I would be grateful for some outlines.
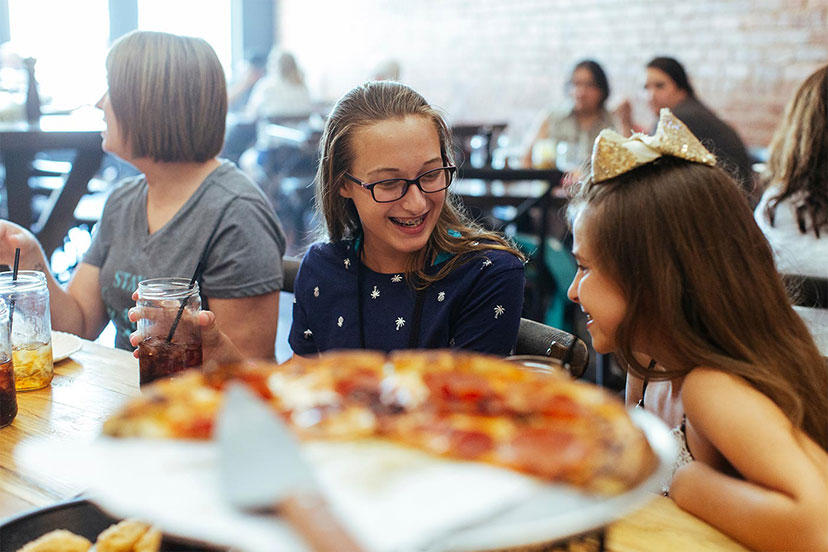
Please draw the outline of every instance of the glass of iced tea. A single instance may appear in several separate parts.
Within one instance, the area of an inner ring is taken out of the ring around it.
[[[182,278],[157,278],[139,282],[137,304],[141,314],[136,328],[141,338],[138,346],[139,356],[140,384],[144,385],[156,379],[169,376],[188,368],[200,366],[202,362],[201,331],[197,318],[201,308],[201,301],[197,282],[190,288],[189,280]]]
[[[43,388],[50,384],[54,374],[51,339],[51,325],[49,305],[49,294],[45,276],[41,271],[18,271],[17,280],[13,279],[13,272],[0,272],[0,298],[5,300],[9,313],[12,356],[15,375],[15,386],[17,391],[27,391]]]
[[[8,309],[5,301],[0,298],[0,428],[10,424],[14,419],[18,410],[17,405],[14,372],[11,356],[11,350],[9,329],[8,322]]]

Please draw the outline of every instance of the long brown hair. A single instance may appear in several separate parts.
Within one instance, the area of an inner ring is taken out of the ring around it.
[[[819,239],[821,231],[828,231],[828,65],[825,65],[809,76],[796,92],[787,105],[785,115],[776,130],[771,143],[766,184],[778,186],[780,190],[769,198],[764,214],[773,226],[776,209],[779,203],[796,194],[795,213],[800,232],[805,235],[811,229]]]
[[[356,87],[344,95],[333,108],[328,118],[320,143],[320,160],[315,181],[315,203],[324,220],[317,233],[317,238],[334,242],[358,236],[361,232],[361,223],[353,201],[337,193],[344,182],[344,174],[349,171],[353,160],[352,142],[355,131],[389,119],[402,119],[408,116],[425,117],[432,122],[438,134],[443,164],[454,165],[451,134],[442,116],[418,93],[410,87],[392,81],[372,81]],[[451,192],[450,187],[436,225],[425,247],[409,257],[407,274],[418,286],[442,279],[460,263],[465,261],[463,253],[496,249],[508,251],[523,261],[523,255],[509,242],[497,233],[485,231],[471,221],[464,213],[459,201]],[[455,255],[434,275],[426,275],[425,268],[433,263],[439,254],[445,252]],[[450,230],[460,235],[450,235]]]
[[[802,320],[791,307],[782,281],[775,268],[772,251],[753,218],[748,203],[736,183],[721,169],[666,156],[655,161],[597,185],[589,180],[582,184],[569,206],[569,216],[588,216],[588,240],[597,266],[618,284],[628,302],[627,313],[616,331],[616,348],[622,362],[634,376],[656,380],[679,378],[698,366],[714,368],[741,377],[776,403],[792,422],[828,451],[828,367]],[[665,372],[650,371],[635,361],[633,351],[646,352],[669,369]],[[647,350],[635,349],[645,342]]]

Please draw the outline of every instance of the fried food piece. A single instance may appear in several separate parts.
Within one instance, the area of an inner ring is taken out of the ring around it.
[[[133,552],[160,552],[163,535],[157,528],[151,527],[136,543],[133,549]]]
[[[150,529],[150,525],[133,519],[127,519],[109,527],[99,535],[95,544],[97,552],[133,552],[135,545]]]
[[[92,545],[88,539],[63,529],[58,529],[45,534],[35,540],[28,543],[17,551],[19,552],[87,552]]]

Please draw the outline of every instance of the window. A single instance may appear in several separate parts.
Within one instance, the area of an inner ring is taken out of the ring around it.
[[[4,46],[4,52],[11,51],[23,57],[37,58],[36,72],[45,111],[50,108],[65,109],[96,103],[106,89],[105,59],[109,48],[109,0],[73,0],[69,2],[56,2],[52,0],[9,0],[10,43]],[[231,3],[226,0],[137,0],[139,29],[161,31],[203,38],[214,48],[226,72],[231,68]],[[12,76],[4,67],[4,81],[10,77],[24,87],[26,82],[22,67]]]
[[[231,65],[231,2],[223,0],[138,0],[138,29],[167,32],[182,35],[199,37],[204,39],[214,48],[223,67],[228,75]]]
[[[45,107],[51,101],[55,108],[73,108],[85,104],[94,104],[106,89],[105,72],[105,58],[108,46],[109,27],[108,0],[74,0],[70,2],[55,2],[51,0],[9,0],[10,42],[5,48],[24,57],[37,58],[36,73]]]

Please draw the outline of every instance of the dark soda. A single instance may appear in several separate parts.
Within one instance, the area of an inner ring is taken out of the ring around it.
[[[14,372],[13,364],[11,359],[0,357],[0,427],[4,427],[13,421],[18,411],[16,396]]]
[[[200,340],[195,341],[191,340],[187,343],[167,342],[165,337],[159,336],[150,336],[142,341],[139,345],[139,357],[140,385],[144,385],[160,378],[167,377],[191,367],[201,366],[202,362],[202,352]]]

